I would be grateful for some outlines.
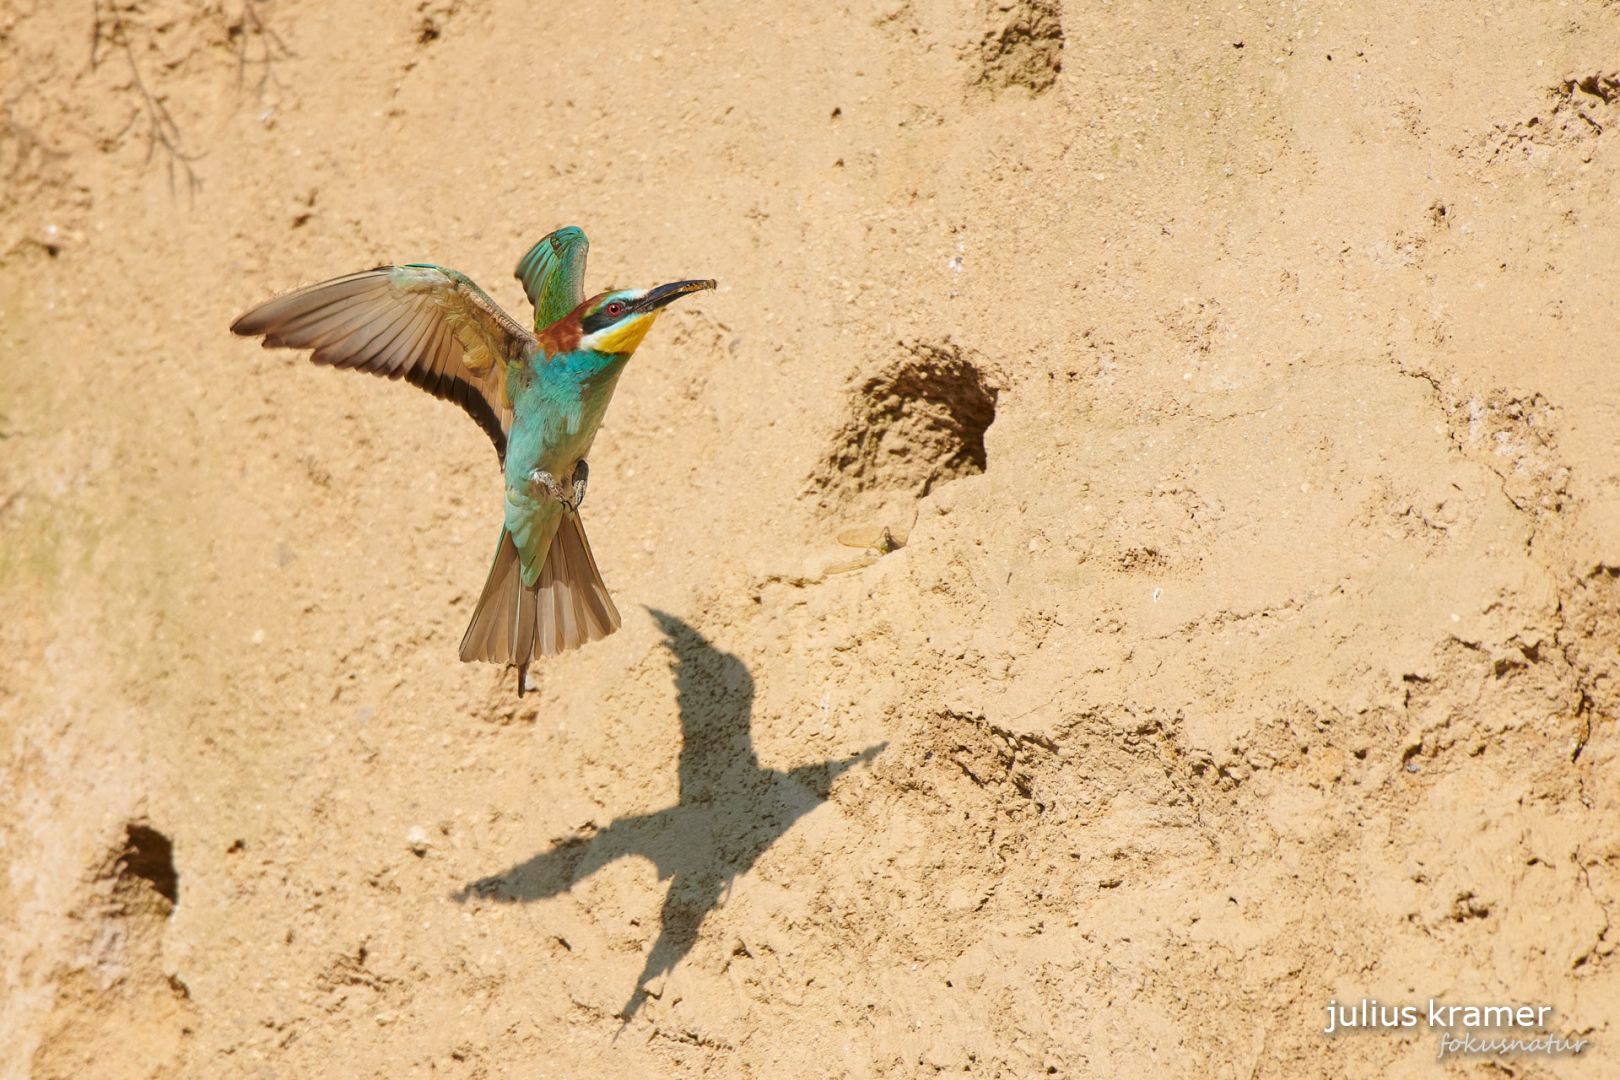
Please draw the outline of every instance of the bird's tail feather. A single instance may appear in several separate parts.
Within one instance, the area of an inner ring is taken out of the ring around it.
[[[550,656],[607,636],[619,628],[621,619],[597,568],[578,515],[565,514],[552,541],[534,589],[523,586],[519,553],[508,532],[503,529],[495,560],[461,646],[462,661],[486,661],[519,667],[519,695],[524,689],[526,667],[537,656]]]
[[[519,694],[524,686],[524,670],[532,656],[536,608],[534,591],[524,587],[518,550],[508,531],[503,528],[494,561],[460,648],[460,656],[463,661],[483,661],[519,666]]]
[[[549,550],[536,586],[535,655],[550,656],[608,636],[620,627],[621,620],[594,559],[578,514],[568,514],[563,517]]]

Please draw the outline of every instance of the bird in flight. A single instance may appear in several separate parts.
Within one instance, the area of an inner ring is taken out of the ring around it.
[[[535,310],[534,332],[522,327],[464,274],[424,262],[384,266],[305,287],[254,308],[231,324],[234,334],[263,337],[263,347],[312,350],[312,362],[405,380],[464,409],[490,437],[502,462],[505,482],[504,520],[495,559],[459,651],[461,660],[494,662],[518,668],[518,695],[525,691],[527,669],[537,656],[550,656],[607,636],[619,627],[621,619],[597,568],[578,513],[587,488],[587,455],[624,367],[665,306],[682,296],[716,287],[714,280],[684,280],[648,289],[614,290],[583,299],[583,279],[588,243],[582,230],[570,226],[550,234],[525,253],[515,272]]]

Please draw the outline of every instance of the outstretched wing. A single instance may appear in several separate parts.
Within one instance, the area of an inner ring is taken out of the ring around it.
[[[583,286],[588,242],[582,229],[570,226],[549,234],[531,248],[518,263],[514,276],[521,281],[528,298],[535,308],[535,331],[540,331],[573,311],[585,299]]]
[[[241,336],[263,336],[265,348],[312,349],[314,363],[367,371],[393,379],[402,378],[436,396],[459,403],[490,437],[503,461],[513,408],[506,384],[507,366],[535,343],[532,335],[498,307],[490,297],[459,272],[425,263],[380,267],[303,288],[259,306],[236,320],[230,330]]]

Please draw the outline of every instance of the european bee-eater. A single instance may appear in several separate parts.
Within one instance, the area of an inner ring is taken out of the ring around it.
[[[526,330],[462,273],[422,263],[385,266],[312,285],[261,305],[232,323],[234,334],[263,337],[265,348],[313,349],[313,362],[403,379],[464,408],[491,438],[504,466],[505,521],[493,565],[461,645],[460,658],[516,666],[521,697],[529,663],[609,635],[621,621],[593,558],[579,515],[588,473],[586,459],[621,372],[665,305],[685,294],[716,287],[714,280],[684,280],[650,289],[610,291],[582,300],[587,241],[581,229],[568,227],[546,236],[521,259],[515,271],[535,309],[535,333]]]

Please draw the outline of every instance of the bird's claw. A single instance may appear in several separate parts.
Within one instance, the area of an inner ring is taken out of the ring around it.
[[[588,475],[588,466],[584,460],[579,460],[576,465],[573,478],[571,508],[574,513],[578,512],[583,503],[586,494]]]
[[[536,469],[531,471],[528,478],[530,483],[541,489],[552,498],[566,505],[570,501],[555,476],[548,471]]]
[[[545,470],[535,469],[529,475],[529,481],[561,504],[569,513],[577,513],[584,500],[587,486],[588,468],[584,461],[579,461],[575,468],[571,489],[565,489],[553,474]]]

